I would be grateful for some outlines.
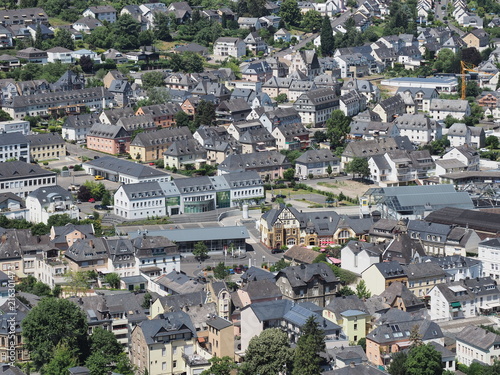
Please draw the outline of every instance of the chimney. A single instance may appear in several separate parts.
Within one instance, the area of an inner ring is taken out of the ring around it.
[[[354,362],[350,362],[350,368],[355,368],[355,363]]]

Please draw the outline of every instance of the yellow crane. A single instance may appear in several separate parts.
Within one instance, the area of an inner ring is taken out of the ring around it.
[[[464,62],[466,61],[461,61],[461,75],[462,79],[461,88],[461,99],[464,100],[466,99],[466,76],[467,72],[471,72],[486,75],[493,75],[492,73],[482,72],[480,72],[474,68],[476,68],[476,66],[470,63]]]

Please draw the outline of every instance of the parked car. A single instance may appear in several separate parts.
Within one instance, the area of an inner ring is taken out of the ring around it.
[[[94,203],[97,201],[93,198],[91,198],[87,201],[90,203]]]
[[[94,209],[99,210],[106,210],[107,208],[107,206],[103,205],[96,204],[94,207]]]
[[[271,252],[273,254],[281,253],[284,251],[280,248],[274,248],[276,249],[272,249]]]
[[[88,215],[84,218],[86,219],[90,219],[90,220],[94,219],[94,216],[92,215]]]
[[[94,178],[96,179],[94,180],[104,180],[105,178],[104,177],[100,175],[96,175]]]

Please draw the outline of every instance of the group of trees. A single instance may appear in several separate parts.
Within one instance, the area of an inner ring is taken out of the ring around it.
[[[112,371],[125,375],[134,375],[134,369],[113,333],[100,328],[94,328],[92,335],[88,336],[88,327],[86,317],[81,309],[74,303],[68,300],[51,297],[47,297],[41,300],[28,314],[22,322],[23,336],[25,340],[26,349],[30,351],[30,356],[37,370],[47,375],[58,375],[66,373],[68,368],[80,365],[88,367],[92,375],[105,375]]]
[[[174,116],[174,118],[178,127],[182,127],[187,126],[193,133],[197,130],[200,125],[208,125],[206,126],[214,125],[216,119],[215,106],[212,102],[201,100],[198,104],[197,108],[196,113],[193,120],[189,115],[182,111],[177,112]]]
[[[77,198],[83,202],[87,202],[90,198],[94,198],[97,201],[101,201],[105,195],[109,201],[110,197],[110,193],[107,190],[105,186],[102,182],[98,182],[87,180],[84,184],[80,186],[77,194]]]
[[[325,351],[324,331],[323,333],[314,317],[310,317],[302,328],[300,336],[294,349],[290,348],[290,341],[287,334],[279,328],[266,329],[258,336],[256,336],[251,339],[245,355],[245,362],[240,366],[239,373],[242,375],[265,374],[274,374],[283,373],[297,375],[315,375],[321,373],[321,365],[322,357],[318,354]]]

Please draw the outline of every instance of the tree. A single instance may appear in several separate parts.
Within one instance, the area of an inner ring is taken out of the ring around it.
[[[353,173],[353,179],[355,175],[360,175],[364,178],[368,177],[370,174],[370,170],[368,164],[367,158],[355,157],[352,161],[348,162],[345,167],[345,172],[348,173]]]
[[[74,42],[72,38],[72,35],[69,30],[60,28],[59,28],[55,30],[54,40],[53,38],[52,44],[55,46],[66,48],[71,50],[75,50]]]
[[[194,244],[193,254],[197,260],[201,261],[205,260],[208,256],[208,250],[206,245],[203,241],[199,241]]]
[[[156,72],[149,72],[145,73],[142,77],[142,85],[143,89],[147,90],[153,87],[163,87],[164,85],[164,76],[162,72],[158,72],[154,71]]]
[[[76,357],[84,358],[88,351],[87,334],[87,320],[82,310],[75,304],[68,300],[48,297],[41,300],[28,314],[22,322],[23,335],[25,340],[26,349],[30,351],[30,357],[38,370],[51,359],[47,354],[52,352],[59,344],[64,344],[73,349]]]
[[[283,93],[280,94],[276,97],[274,98],[278,104],[284,103],[288,101],[288,99],[287,94]]]
[[[288,168],[288,169],[284,171],[283,175],[284,179],[290,181],[294,181],[295,175],[295,169],[293,168]]]
[[[406,352],[398,352],[392,355],[392,360],[387,370],[390,375],[407,375],[406,362],[408,356]]]
[[[234,362],[229,356],[225,356],[221,358],[215,356],[208,360],[211,364],[211,367],[200,374],[203,375],[230,375],[232,371],[238,368]]]
[[[65,279],[73,294],[76,296],[81,292],[89,288],[89,276],[86,272],[82,271],[68,271],[65,276]]]
[[[474,47],[469,47],[461,50],[461,60],[474,65],[476,66],[480,64],[482,60],[481,53]]]
[[[285,369],[290,369],[293,357],[293,352],[290,348],[289,339],[287,334],[279,328],[270,328],[261,332],[259,336],[256,336],[251,339],[245,355],[245,361],[240,367],[239,374],[244,375],[267,374],[276,374],[280,373]]]
[[[364,280],[360,280],[356,287],[356,295],[361,299],[366,299],[371,297],[371,292],[368,291],[366,284]]]
[[[222,280],[228,275],[228,271],[225,266],[225,264],[224,262],[220,262],[214,267],[213,271],[214,277],[217,279]]]
[[[348,133],[350,132],[350,126],[351,118],[347,116],[340,110],[334,110],[329,118],[326,123],[327,132],[327,136],[331,143],[331,147],[335,148],[338,147],[343,146]]]
[[[94,66],[93,60],[89,57],[91,56],[82,55],[79,61],[79,65],[80,65],[84,73],[92,73],[93,71],[93,64]]]
[[[77,366],[78,362],[78,358],[73,349],[69,347],[66,343],[59,343],[52,353],[50,361],[43,366],[43,375],[63,375],[67,374],[69,368]]]
[[[325,352],[325,340],[324,331],[320,329],[315,317],[310,316],[302,328],[302,333],[297,342],[294,354],[293,369],[292,375],[317,375],[322,372],[321,365],[321,358],[320,353]]]
[[[0,121],[7,121],[12,120],[12,118],[8,113],[3,110],[0,109]]]
[[[148,292],[147,291],[144,295],[143,303],[140,305],[145,309],[149,309],[151,305],[152,297],[150,293]]]
[[[79,189],[77,194],[77,198],[83,202],[88,202],[88,201],[91,197],[91,193],[89,188],[84,185],[81,185]]]
[[[313,136],[315,141],[316,142],[318,143],[326,141],[328,139],[326,133],[323,131],[318,130],[316,131],[315,131]]]
[[[411,349],[405,362],[406,370],[406,375],[441,375],[443,371],[441,363],[441,354],[430,344],[417,346]]]
[[[120,281],[121,281],[120,277],[118,273],[109,273],[105,275],[104,280],[105,282],[109,284],[111,288],[118,289],[120,289]]]
[[[360,339],[359,339],[357,343],[357,345],[361,346],[366,353],[366,338],[364,337]]]
[[[85,366],[89,368],[91,375],[107,375],[109,372],[114,370],[114,367],[120,356],[123,352],[123,348],[113,333],[100,327],[96,327],[90,337],[90,355],[85,362]]]
[[[331,166],[330,163],[327,167],[326,172],[328,176],[329,177],[330,177],[333,171]]]
[[[41,49],[43,48],[43,34],[41,28],[40,23],[37,23],[35,35],[34,48]]]
[[[174,119],[177,127],[182,127],[189,126],[190,120],[189,115],[187,114],[183,111],[179,111],[174,115]]]
[[[499,138],[493,135],[488,135],[490,136],[486,137],[485,142],[486,147],[490,148],[491,149],[498,149],[499,147]]]
[[[325,16],[322,23],[320,37],[321,47],[321,51],[324,56],[329,56],[333,54],[335,47],[335,39],[333,35],[333,30],[331,24],[330,18],[327,16]]]
[[[171,39],[170,30],[169,26],[170,22],[168,15],[162,12],[154,12],[154,34],[157,39],[164,41],[170,41]]]
[[[196,109],[196,113],[194,123],[194,128],[198,128],[201,125],[206,125],[211,126],[214,122],[216,117],[215,110],[215,105],[209,101],[201,100],[198,104]]]
[[[299,8],[296,0],[285,0],[280,7],[279,15],[284,21],[287,25],[296,26],[300,24],[302,16],[301,12]]]
[[[163,104],[169,101],[171,97],[170,98],[170,93],[167,88],[163,87],[152,87],[147,91],[148,101],[148,105]]]
[[[102,198],[102,205],[106,206],[110,206],[112,201],[111,193],[107,190],[106,190],[103,195]]]
[[[357,294],[348,286],[346,285],[341,288],[340,287],[339,294],[341,296],[346,296],[353,295]]]
[[[476,81],[469,80],[466,84],[466,97],[477,97],[481,92],[481,91]]]
[[[306,30],[314,33],[318,32],[321,28],[323,21],[323,19],[318,11],[314,10],[310,10],[306,12],[302,18],[301,24],[301,28],[306,29]]]

